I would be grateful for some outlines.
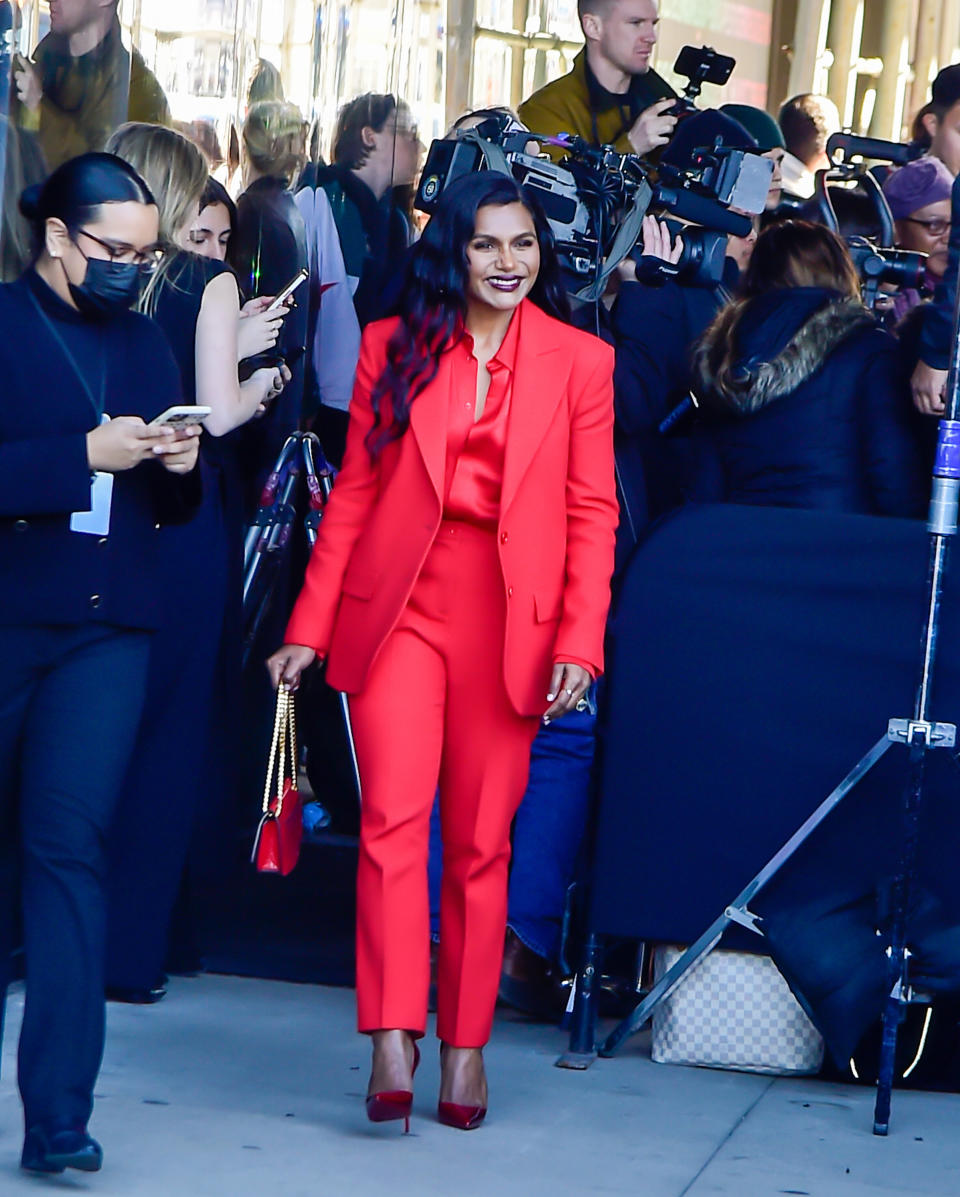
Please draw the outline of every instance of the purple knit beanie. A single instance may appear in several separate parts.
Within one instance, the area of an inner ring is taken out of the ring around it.
[[[953,176],[944,164],[937,158],[927,156],[908,163],[890,175],[883,186],[883,191],[894,218],[898,220],[907,218],[914,212],[932,203],[950,199],[954,180]]]

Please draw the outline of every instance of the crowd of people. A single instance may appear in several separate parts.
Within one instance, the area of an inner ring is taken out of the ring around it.
[[[846,237],[874,233],[855,186],[832,186],[836,230],[825,223],[816,185],[839,116],[825,96],[797,95],[774,116],[741,103],[688,114],[652,64],[659,16],[655,0],[579,0],[585,44],[568,73],[521,104],[461,115],[450,138],[488,125],[543,136],[566,132],[686,172],[704,144],[749,152],[772,162],[766,208],[726,242],[723,275],[701,284],[680,273],[685,227],[647,215],[637,253],[623,260],[597,305],[570,305],[551,228],[537,201],[508,175],[486,170],[451,183],[426,223],[411,204],[424,152],[410,106],[391,94],[362,94],[339,111],[324,162],[321,124],[310,129],[269,63],[258,64],[245,117],[224,151],[210,122],[177,123],[144,59],[123,47],[115,0],[61,0],[32,59],[12,59],[8,111],[0,117],[4,398],[0,404],[0,637],[2,641],[0,992],[5,991],[17,942],[24,944],[27,994],[18,1065],[25,1124],[22,1167],[35,1172],[99,1169],[103,1151],[87,1130],[104,1040],[104,997],[149,1004],[163,996],[170,923],[197,823],[238,740],[243,537],[263,481],[291,431],[312,428],[339,472],[304,579],[296,579],[267,663],[273,684],[295,690],[319,660],[330,686],[349,695],[363,792],[359,847],[357,957],[358,1024],[374,1046],[366,1108],[371,1121],[406,1120],[432,992],[443,1053],[439,1120],[465,1130],[482,1123],[488,1103],[483,1057],[498,995],[533,1014],[557,1018],[567,997],[563,935],[568,891],[582,864],[610,578],[654,519],[689,501],[771,505],[912,518],[924,515],[935,416],[943,411],[960,246],[960,65],[943,69],[913,127],[913,160],[887,173],[882,187],[900,249],[928,255],[912,286],[888,289],[870,309]],[[307,282],[278,305],[272,299],[302,272]]]

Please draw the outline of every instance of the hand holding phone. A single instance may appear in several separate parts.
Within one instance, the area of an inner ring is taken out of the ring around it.
[[[306,281],[309,276],[309,272],[302,268],[289,283],[285,285],[272,300],[265,310],[268,311],[273,311],[285,304],[288,298]]]

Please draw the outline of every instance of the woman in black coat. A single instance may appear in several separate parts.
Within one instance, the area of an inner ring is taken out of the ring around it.
[[[739,503],[915,517],[923,514],[923,486],[896,340],[880,329],[862,302],[857,272],[842,240],[824,227],[790,220],[765,230],[757,243],[738,298],[720,313],[699,344],[694,364],[695,390],[704,417],[702,431],[713,452],[705,454],[695,497]]]
[[[144,273],[156,266],[159,212],[145,183],[128,165],[108,154],[87,154],[64,163],[42,186],[26,190],[20,207],[35,229],[39,249],[32,267],[16,282],[0,286],[0,378],[0,736],[0,1023],[9,969],[13,915],[19,882],[26,961],[26,1001],[19,1045],[19,1080],[26,1130],[21,1167],[41,1173],[99,1169],[103,1152],[87,1130],[104,1043],[105,842],[121,797],[146,691],[151,641],[163,617],[162,597],[183,570],[168,523],[190,517],[200,497],[197,463],[199,425],[174,435],[148,423],[165,409],[182,402],[178,370],[162,333],[149,319],[130,311]],[[176,762],[189,730],[165,744],[164,773]]]

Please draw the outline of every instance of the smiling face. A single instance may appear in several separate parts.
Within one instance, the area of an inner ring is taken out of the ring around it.
[[[536,281],[540,266],[540,248],[532,216],[525,206],[519,203],[494,206],[488,205],[478,209],[473,235],[466,247],[468,274],[467,286],[468,306],[480,306],[501,311],[513,311],[530,292]]]
[[[629,75],[645,74],[650,68],[653,51],[657,41],[657,29],[659,18],[656,0],[613,0],[599,12],[585,13],[583,17],[583,31],[597,55],[612,67]]]
[[[909,218],[896,221],[897,244],[903,249],[929,254],[927,268],[931,275],[938,278],[944,275],[947,265],[949,240],[951,231],[951,200],[945,199],[927,205],[912,212]]]

